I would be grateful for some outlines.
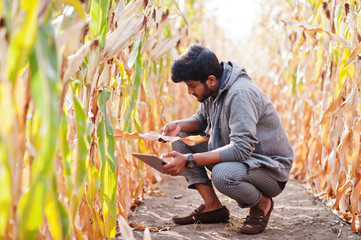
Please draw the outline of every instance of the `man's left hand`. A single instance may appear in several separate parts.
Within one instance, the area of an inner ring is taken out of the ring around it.
[[[186,164],[188,160],[188,155],[179,153],[179,152],[174,151],[172,152],[161,155],[165,158],[169,158],[172,157],[173,159],[172,161],[163,166],[164,171],[172,176],[177,176],[181,174],[185,169]]]

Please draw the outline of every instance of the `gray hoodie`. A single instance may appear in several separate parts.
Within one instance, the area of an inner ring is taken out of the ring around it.
[[[216,97],[210,97],[203,102],[199,107],[196,114],[192,116],[199,120],[201,125],[201,129],[210,134],[209,144],[209,150],[217,149],[221,157],[222,161],[241,161],[247,164],[251,169],[262,167],[267,170],[271,177],[279,181],[284,182],[288,180],[293,158],[293,151],[275,108],[268,97],[251,80],[244,69],[231,62],[222,62],[224,69],[220,84],[219,92]]]

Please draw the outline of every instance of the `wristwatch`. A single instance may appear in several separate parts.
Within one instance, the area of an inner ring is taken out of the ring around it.
[[[186,164],[186,168],[191,169],[195,167],[196,166],[196,162],[195,161],[192,153],[191,153],[189,154],[188,155],[188,160]]]

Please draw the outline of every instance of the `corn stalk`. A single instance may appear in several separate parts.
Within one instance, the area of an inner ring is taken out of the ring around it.
[[[100,0],[78,1],[23,0],[15,1],[0,1],[0,48],[2,53],[0,59],[0,109],[3,119],[0,129],[0,239],[44,239],[50,236],[54,239],[94,239],[113,238],[123,230],[126,237],[130,228],[124,225],[132,206],[145,198],[143,189],[163,178],[157,173],[131,157],[132,152],[160,153],[170,150],[168,145],[143,140],[115,141],[114,130],[145,132],[158,129],[173,118],[184,118],[193,112],[189,107],[192,101],[182,87],[168,88],[171,61],[189,44],[191,36],[198,36],[197,28],[191,29],[189,22],[199,21],[192,16],[192,2],[185,4],[186,8],[181,10],[175,1],[150,0],[114,1]],[[172,98],[183,100],[175,106]]]
[[[360,133],[361,123],[360,72],[361,68],[359,55],[361,51],[360,43],[361,37],[361,5],[356,1],[322,1],[318,0],[300,1],[273,1],[264,9],[264,13],[259,20],[259,30],[252,35],[253,41],[246,47],[254,52],[245,55],[252,56],[255,68],[251,69],[254,78],[260,84],[276,106],[295,151],[295,157],[292,172],[292,176],[306,185],[307,189],[325,200],[327,204],[345,220],[351,222],[351,228],[353,232],[361,232],[360,218],[361,208]]]

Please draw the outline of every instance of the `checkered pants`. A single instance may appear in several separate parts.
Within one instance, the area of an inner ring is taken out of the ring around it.
[[[276,180],[270,177],[266,170],[263,168],[250,169],[248,165],[239,161],[232,162],[221,162],[214,165],[202,166],[198,166],[192,169],[186,169],[182,174],[186,178],[189,188],[195,189],[194,184],[204,184],[210,186],[214,185],[218,191],[237,201],[240,207],[244,208],[256,205],[260,199],[262,194],[269,197],[275,197],[281,193],[285,185],[285,183]],[[208,143],[206,142],[201,143],[194,146],[188,146],[180,140],[172,143],[173,150],[184,154],[191,153],[199,153],[208,151]],[[191,134],[182,132],[178,135],[183,138]],[[206,167],[211,171],[211,181],[207,173]],[[199,133],[192,133],[198,135]]]

